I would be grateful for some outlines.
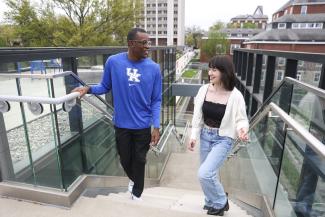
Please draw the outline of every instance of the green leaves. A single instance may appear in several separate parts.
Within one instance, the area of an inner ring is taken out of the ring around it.
[[[35,46],[89,46],[112,45],[125,45],[127,32],[136,24],[141,17],[143,5],[142,0],[47,0],[43,0],[39,6],[31,4],[31,0],[5,0],[9,10],[5,15],[10,27],[14,33],[10,41],[17,39],[21,40],[21,45],[26,47]],[[3,42],[5,34],[0,27],[0,46],[8,46],[11,44]]]

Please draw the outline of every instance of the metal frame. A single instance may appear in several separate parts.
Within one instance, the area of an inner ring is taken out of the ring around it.
[[[34,103],[54,104],[59,104],[67,102],[71,102],[70,101],[75,99],[80,96],[80,93],[78,92],[74,92],[64,96],[55,98],[46,97],[42,97],[24,96],[4,95],[0,95],[0,101],[18,102],[22,102],[29,103],[29,102]]]
[[[321,142],[307,130],[284,111],[274,103],[270,103],[253,121],[250,126],[250,129],[253,129],[256,125],[258,123],[271,111],[275,112],[279,117],[282,120],[286,123],[288,127],[299,135],[313,151],[317,153],[324,161],[325,159],[325,147],[323,143]],[[232,154],[231,156],[238,151],[241,147],[246,147],[244,146],[239,146],[240,142],[241,141],[237,138],[235,142],[234,141],[234,146],[232,150]]]

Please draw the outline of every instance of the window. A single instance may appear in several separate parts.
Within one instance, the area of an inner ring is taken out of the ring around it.
[[[302,7],[301,5],[301,14],[307,14],[307,5],[303,5]]]
[[[322,29],[323,27],[323,23],[315,23],[315,28],[318,29]]]
[[[230,47],[230,54],[233,54],[233,49],[240,48],[240,44],[231,44]]]
[[[290,28],[294,29],[298,29],[300,27],[299,23],[292,23],[292,27]]]
[[[302,71],[297,71],[296,79],[300,81],[302,76]]]
[[[174,31],[174,34],[177,35],[177,31]]]
[[[278,60],[278,65],[283,66],[285,63],[285,58],[279,57]]]
[[[156,4],[152,4],[152,7],[156,7]]]
[[[286,23],[278,23],[278,29],[286,29]]]
[[[278,72],[277,70],[277,81],[281,81],[283,79],[284,73],[284,72],[279,70]]]
[[[317,72],[314,74],[314,82],[319,82],[320,80],[320,76],[321,74]]]

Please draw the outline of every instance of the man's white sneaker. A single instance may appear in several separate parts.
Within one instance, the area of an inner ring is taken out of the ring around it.
[[[131,198],[132,200],[140,202],[143,201],[141,197],[136,197],[136,196],[132,194]]]
[[[128,186],[128,190],[132,195],[133,185],[134,187],[134,182],[131,180],[130,179]]]

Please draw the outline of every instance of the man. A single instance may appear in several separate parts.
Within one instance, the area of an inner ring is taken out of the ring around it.
[[[117,148],[121,164],[130,180],[128,188],[131,194],[133,200],[141,200],[141,196],[144,186],[144,180],[146,157],[150,145],[157,145],[160,135],[159,136],[161,98],[161,85],[162,83],[160,69],[159,65],[148,58],[150,43],[149,37],[145,30],[140,28],[134,28],[129,32],[127,37],[128,45],[128,52],[118,54],[110,56],[105,64],[104,72],[102,80],[98,85],[87,87],[79,87],[73,90],[80,92],[81,96],[87,93],[97,94],[98,95],[106,93],[112,89],[114,106],[114,118],[113,118],[115,129]],[[151,134],[151,125],[153,125],[154,128]]]

